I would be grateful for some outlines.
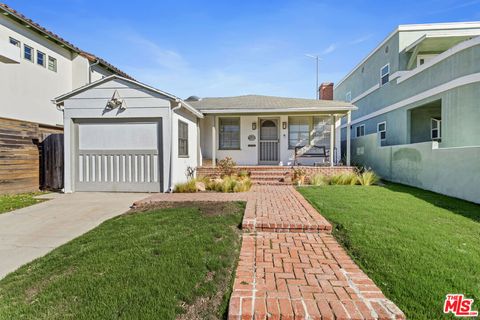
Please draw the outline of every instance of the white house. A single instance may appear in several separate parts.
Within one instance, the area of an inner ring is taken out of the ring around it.
[[[130,79],[112,75],[56,98],[54,102],[63,111],[65,130],[65,192],[82,191],[114,191],[163,192],[171,190],[175,183],[186,181],[188,169],[202,166],[204,159],[210,159],[210,164],[215,165],[216,160],[230,155],[240,165],[276,165],[313,164],[333,166],[341,163],[336,154],[340,151],[339,130],[340,119],[356,108],[349,103],[327,100],[299,99],[263,96],[249,96],[199,99],[194,97],[184,100],[162,91]],[[344,163],[349,165],[349,154]]]

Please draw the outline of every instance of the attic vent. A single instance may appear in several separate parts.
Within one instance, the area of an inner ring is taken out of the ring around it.
[[[185,101],[200,101],[201,99],[200,97],[196,96],[192,96],[188,97]]]

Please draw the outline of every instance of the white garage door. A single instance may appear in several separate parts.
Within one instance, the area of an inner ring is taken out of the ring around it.
[[[146,122],[114,122],[110,123],[78,123],[78,145],[76,159],[76,191],[114,191],[137,192],[159,192],[161,183],[161,157],[158,150],[161,142],[160,123]]]

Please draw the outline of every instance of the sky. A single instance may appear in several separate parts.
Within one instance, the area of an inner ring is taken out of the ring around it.
[[[225,0],[195,1],[191,0],[159,1],[131,0],[127,1],[51,0],[34,1],[6,0],[5,3],[80,48],[103,58],[140,81],[183,98],[193,95],[204,97],[255,94],[310,98],[315,98],[316,74],[315,60],[305,54],[320,55],[319,76],[320,82],[331,81],[336,83],[400,24],[469,21],[480,21],[480,0],[372,1],[262,0]]]

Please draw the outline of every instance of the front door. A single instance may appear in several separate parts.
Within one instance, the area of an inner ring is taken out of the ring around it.
[[[269,118],[267,119],[259,119],[260,127],[260,133],[259,142],[260,146],[259,151],[259,164],[278,164],[279,160],[279,140],[278,119],[273,119]]]

